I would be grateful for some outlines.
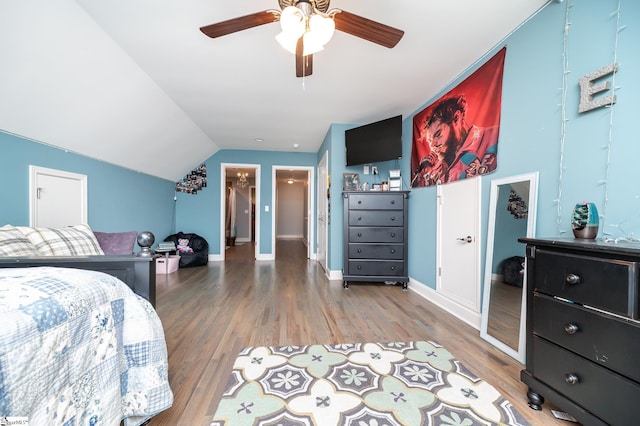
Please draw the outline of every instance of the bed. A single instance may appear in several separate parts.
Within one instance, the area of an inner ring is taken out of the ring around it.
[[[66,425],[138,425],[172,405],[173,395],[168,382],[167,352],[162,324],[150,302],[132,291],[127,284],[109,273],[83,269],[80,261],[71,268],[54,266],[17,267],[16,263],[7,259],[4,266],[0,265],[0,417],[27,417],[30,425]],[[85,266],[91,269],[96,266],[88,262]]]

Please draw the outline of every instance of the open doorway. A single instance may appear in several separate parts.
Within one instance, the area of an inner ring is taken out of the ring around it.
[[[254,164],[229,164],[221,164],[221,239],[220,243],[221,251],[221,259],[225,260],[227,250],[236,247],[248,245],[253,249],[241,251],[255,258],[258,256],[259,242],[259,216],[255,211],[255,206],[259,205],[260,165]]]
[[[272,217],[272,252],[276,257],[276,240],[299,240],[303,242],[306,248],[306,258],[315,260],[315,221],[313,217],[314,207],[314,168],[301,166],[273,166],[273,187],[274,213]]]

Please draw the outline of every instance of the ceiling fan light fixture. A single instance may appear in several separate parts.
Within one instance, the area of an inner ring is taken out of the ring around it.
[[[304,46],[303,57],[323,50],[323,46],[331,39],[335,30],[335,23],[332,17],[323,14],[316,10],[311,9],[311,4],[304,3],[300,5],[301,8],[294,6],[287,6],[282,12],[280,16],[280,21],[282,32],[276,36],[276,39],[281,46],[290,53],[295,54],[298,39],[304,36]]]
[[[303,52],[303,56],[307,56],[307,55],[316,53],[324,49],[323,44],[319,43],[318,37],[311,32],[306,32],[303,36],[303,46],[304,48]]]
[[[280,16],[280,21],[282,32],[277,35],[276,39],[281,46],[290,53],[295,54],[297,41],[304,33],[306,29],[306,20],[301,10],[293,6],[287,6],[282,12]]]
[[[300,36],[294,37],[289,33],[282,32],[275,36],[278,43],[286,50],[290,53],[295,55],[296,51],[297,41]]]
[[[306,28],[306,20],[304,15],[302,11],[296,7],[292,6],[287,6],[282,12],[280,18],[280,22],[283,33],[288,33],[292,36],[296,35],[296,33],[298,38],[305,32]]]
[[[317,39],[317,42],[323,46],[329,42],[333,35],[335,31],[335,23],[333,19],[328,16],[324,16],[320,14],[315,14],[310,17],[309,22],[309,33],[314,35],[312,36]]]

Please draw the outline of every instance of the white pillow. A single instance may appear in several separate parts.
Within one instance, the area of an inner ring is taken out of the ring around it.
[[[38,256],[39,254],[36,248],[26,236],[15,227],[10,225],[6,225],[0,228],[0,256],[7,256],[11,257],[24,256]]]
[[[62,228],[46,228],[24,227],[17,227],[31,242],[36,248],[40,255],[51,256],[75,256],[98,255],[105,255],[89,225],[77,225]]]

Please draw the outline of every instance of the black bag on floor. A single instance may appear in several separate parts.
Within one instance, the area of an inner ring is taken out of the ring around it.
[[[207,265],[208,261],[208,242],[202,237],[194,233],[187,233],[179,232],[165,238],[165,242],[173,242],[178,249],[177,254],[180,255],[179,268],[193,267]]]
[[[523,287],[524,268],[524,264],[525,258],[520,256],[513,256],[502,261],[503,282],[507,284],[519,287]]]

